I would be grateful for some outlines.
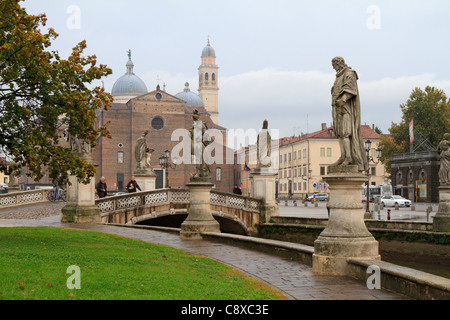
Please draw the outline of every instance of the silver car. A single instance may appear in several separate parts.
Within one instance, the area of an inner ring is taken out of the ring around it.
[[[315,194],[311,196],[309,196],[307,200],[312,202],[315,197],[316,201],[327,201],[329,197],[327,193],[318,193],[316,194]]]
[[[396,195],[388,195],[381,198],[381,203],[385,206],[390,206],[394,207],[397,203],[399,207],[401,206],[406,207],[410,207],[411,203],[411,201],[400,196]]]

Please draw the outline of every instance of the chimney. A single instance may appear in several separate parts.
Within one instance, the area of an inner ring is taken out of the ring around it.
[[[322,129],[323,130],[327,129],[327,127],[326,123],[322,123],[321,125]]]

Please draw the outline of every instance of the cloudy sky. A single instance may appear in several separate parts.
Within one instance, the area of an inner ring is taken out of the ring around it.
[[[60,35],[52,47],[66,58],[75,44],[86,39],[88,47],[86,53],[97,55],[99,62],[112,68],[113,74],[104,80],[105,89],[111,90],[115,80],[125,73],[126,51],[131,49],[135,72],[146,84],[150,91],[155,89],[158,83],[165,83],[167,92],[174,95],[184,89],[184,83],[189,82],[192,91],[197,92],[200,57],[208,37],[216,53],[216,62],[219,67],[219,124],[231,129],[260,129],[265,118],[269,121],[269,128],[279,130],[280,136],[289,136],[319,130],[322,122],[331,125],[330,91],[335,75],[330,63],[333,57],[341,55],[358,74],[363,124],[374,124],[387,134],[392,122],[401,122],[400,104],[405,103],[414,87],[435,86],[450,95],[450,65],[449,60],[450,0],[404,1],[350,0],[346,1],[328,0],[304,1],[298,0],[39,0],[27,0],[22,4],[31,13],[46,13],[48,18],[47,27],[54,27]]]

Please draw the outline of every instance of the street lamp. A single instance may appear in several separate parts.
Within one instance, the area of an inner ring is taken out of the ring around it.
[[[369,196],[370,190],[369,192],[370,180],[370,170],[369,163],[371,162],[375,164],[378,164],[380,160],[382,152],[382,150],[379,146],[375,151],[375,156],[378,160],[376,162],[373,157],[370,155],[371,145],[372,143],[369,139],[365,141],[365,148],[368,165],[366,175],[367,175],[367,179],[366,202],[366,213],[369,213]]]
[[[173,159],[173,166],[170,162],[169,164],[170,152],[170,151],[166,149],[163,155],[159,157],[159,162],[161,166],[161,168],[165,170],[166,176],[166,188],[170,187],[169,186],[168,172],[168,168],[176,169],[176,159]]]

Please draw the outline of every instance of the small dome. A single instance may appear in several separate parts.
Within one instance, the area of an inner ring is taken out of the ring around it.
[[[202,52],[202,57],[214,57],[215,59],[215,51],[210,45],[209,38],[208,41],[206,48],[205,46]]]
[[[120,77],[114,84],[111,93],[113,96],[122,95],[133,95],[137,96],[148,93],[147,87],[143,81],[139,77],[134,74],[133,69],[134,65],[131,59],[131,53],[129,53],[129,59],[126,65],[127,70],[126,74]]]
[[[204,107],[204,104],[202,99],[196,94],[190,91],[189,87],[189,83],[186,82],[184,91],[180,92],[174,96],[185,101],[186,102],[186,106],[191,107]]]

